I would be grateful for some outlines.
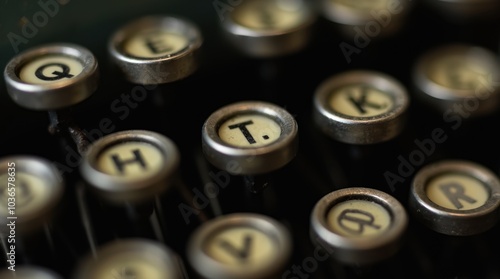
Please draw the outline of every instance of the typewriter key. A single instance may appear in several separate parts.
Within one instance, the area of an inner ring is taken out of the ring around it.
[[[4,75],[9,95],[17,104],[23,107],[36,110],[48,110],[59,109],[74,105],[83,101],[93,94],[97,87],[99,73],[97,60],[91,52],[82,46],[65,43],[55,44],[43,45],[23,52],[11,59],[5,68]]]
[[[10,157],[5,157],[0,160],[0,194],[2,198],[0,200],[0,231],[4,236],[12,233],[9,229],[9,223],[15,223],[15,232],[19,235],[24,234],[26,235],[39,230],[53,218],[55,209],[59,203],[63,193],[64,182],[57,169],[52,163],[42,158],[31,156],[14,156]]]
[[[176,146],[171,140],[160,134],[151,131],[139,130],[129,130],[114,133],[95,141],[84,155],[80,168],[83,177],[98,194],[105,199],[112,202],[128,202],[132,203],[146,200],[162,193],[172,185],[172,180],[178,168],[180,156]]]
[[[112,37],[108,45],[108,49],[112,59],[127,80],[137,84],[159,84],[168,83],[182,79],[190,75],[198,69],[199,63],[199,53],[202,43],[202,36],[197,26],[185,19],[179,17],[165,16],[148,16],[136,20],[127,24],[118,30]]]
[[[268,173],[284,166],[294,158],[298,147],[298,128],[295,119],[286,110],[270,103],[255,101],[244,101],[235,103],[222,107],[208,117],[202,128],[202,145],[203,151],[208,161],[220,169],[236,174],[251,175]]]
[[[228,39],[240,50],[247,55],[254,57],[264,58],[280,56],[291,54],[299,51],[307,45],[311,36],[312,27],[316,19],[316,14],[314,10],[307,1],[299,0],[252,0],[248,1],[243,1],[232,10],[229,17],[222,19],[222,26]]]
[[[426,226],[433,230],[446,235],[463,236],[478,234],[490,229],[497,223],[500,209],[500,182],[497,176],[486,168],[474,162],[454,160],[437,162],[423,167],[414,177],[409,199],[409,204],[414,215]]]
[[[399,135],[405,124],[409,100],[407,92],[403,85],[393,78],[382,73],[370,71],[350,71],[338,74],[324,81],[316,90],[314,97],[314,120],[316,124],[325,134],[338,141],[351,144],[373,144],[387,141]]]
[[[371,38],[382,37],[395,34],[402,26],[405,17],[410,11],[413,5],[412,1],[376,0],[373,1],[361,0],[348,1],[344,0],[321,0],[320,7],[324,18],[335,24],[343,35],[352,36],[356,36],[356,38],[363,38],[362,43],[369,42]]]
[[[446,118],[453,114],[459,114],[463,119],[472,116],[489,114],[497,110],[499,104],[500,90],[500,85],[497,80],[500,75],[500,63],[496,54],[484,48],[477,46],[458,44],[440,46],[428,51],[418,58],[413,71],[413,81],[416,88],[416,97],[420,98],[423,102],[440,112],[444,112]]]
[[[53,271],[48,269],[44,267],[31,265],[23,265],[21,266],[16,266],[14,271],[9,270],[5,270],[0,272],[0,278],[5,279],[44,279],[61,279],[63,278]]]
[[[220,216],[205,223],[192,233],[188,243],[187,256],[191,265],[202,278],[222,279],[251,278],[277,278],[283,270],[291,255],[292,247],[291,237],[286,227],[272,218],[262,215],[246,213],[234,213],[227,215]]]
[[[168,247],[160,243],[150,240],[135,238],[110,241],[99,248],[95,257],[90,255],[81,261],[74,271],[72,278],[77,279],[100,278],[137,278],[160,279],[169,278],[178,279],[187,278],[182,261],[178,255]]]
[[[346,188],[329,193],[318,201],[314,207],[311,217],[311,238],[314,243],[323,247],[327,247],[336,260],[342,263],[355,266],[371,265],[387,259],[396,254],[400,248],[407,226],[408,220],[406,212],[402,205],[396,199],[382,191],[373,189],[355,187],[357,188]]]

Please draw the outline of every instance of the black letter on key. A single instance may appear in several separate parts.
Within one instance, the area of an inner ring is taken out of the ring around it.
[[[366,100],[368,87],[364,86],[361,86],[361,96],[357,99],[355,99],[353,95],[349,94],[348,98],[352,103],[359,111],[360,113],[364,114],[367,112],[364,107],[370,107],[376,109],[381,109],[387,106],[385,105],[387,104],[381,104],[383,105],[372,103]]]
[[[244,237],[244,242],[243,249],[238,249],[232,245],[232,244],[225,240],[221,240],[219,244],[221,247],[234,256],[242,260],[246,260],[247,258],[250,254],[250,248],[252,240],[252,238],[249,234]]]
[[[50,63],[40,66],[35,72],[36,77],[37,77],[42,80],[51,81],[58,80],[64,78],[70,78],[74,76],[75,75],[69,74],[70,70],[70,69],[67,65],[60,63]],[[59,67],[60,67],[62,71],[54,71],[51,73],[55,76],[49,77],[45,76],[43,72],[45,68],[53,66],[58,67]]]
[[[365,211],[354,209],[344,209],[338,217],[338,222],[340,226],[346,230],[351,232],[355,234],[362,234],[365,226],[370,226],[376,229],[380,229],[380,226],[373,224],[375,220],[374,216],[370,213]],[[344,224],[344,220],[356,223],[359,225],[358,229],[354,230]],[[363,215],[367,217],[367,219],[365,218],[356,217],[355,215]]]
[[[134,154],[134,158],[122,161],[116,154],[112,155],[112,159],[115,165],[120,172],[120,173],[124,173],[124,167],[126,164],[135,163],[133,162],[139,163],[145,170],[146,168],[146,163],[143,158],[139,150],[137,149],[136,149],[131,152]]]
[[[256,143],[255,139],[254,138],[245,126],[253,124],[253,121],[249,120],[251,121],[248,121],[232,125],[229,126],[229,129],[232,129],[239,128],[249,143],[252,144]]]
[[[150,35],[149,35],[145,38],[147,47],[151,50],[150,51],[156,54],[160,53],[169,52],[173,50],[173,49],[170,45],[166,44],[165,43],[165,42],[161,40],[153,34],[152,34]]]
[[[445,185],[440,185],[440,188],[451,203],[458,209],[462,208],[464,206],[460,203],[459,199],[461,199],[469,203],[473,203],[477,202],[476,200],[470,197],[465,195],[465,190],[463,186],[457,183],[453,183],[443,184]]]

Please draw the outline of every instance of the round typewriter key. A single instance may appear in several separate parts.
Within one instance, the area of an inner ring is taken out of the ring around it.
[[[486,49],[478,46],[454,44],[437,47],[427,52],[418,59],[413,72],[413,80],[418,92],[417,97],[439,111],[454,113],[458,113],[465,117],[488,114],[496,110],[499,104],[500,86],[496,80],[500,73],[500,63],[496,54]]]
[[[256,101],[245,101],[224,106],[209,116],[202,128],[202,147],[207,160],[220,169],[233,173],[249,175],[268,173],[285,165],[294,158],[298,147],[297,124],[294,118],[285,110],[271,103]]]
[[[135,278],[161,279],[168,278],[177,279],[186,278],[184,268],[180,258],[174,251],[160,243],[145,239],[132,238],[128,239],[116,240],[105,244],[98,249],[95,257],[89,256],[82,261],[75,270],[72,278],[79,279],[96,278],[94,279]]]
[[[292,245],[290,234],[284,226],[272,218],[262,215],[246,213],[235,213],[227,215],[222,215],[203,224],[192,234],[189,240],[187,254],[189,261],[198,274],[205,278],[221,279],[230,278],[274,278],[282,272],[291,255]]]
[[[52,219],[56,207],[59,203],[63,193],[63,180],[55,166],[50,162],[43,158],[31,156],[13,156],[11,157],[5,157],[0,160],[0,223],[1,227],[0,232],[4,235],[12,234],[10,224],[14,224],[15,233],[22,234],[28,234],[38,230]]]
[[[326,134],[334,139],[345,143],[356,144],[372,144],[387,141],[397,136],[404,128],[409,100],[406,89],[395,79],[382,73],[367,71],[350,71],[338,74],[326,80],[317,88],[314,98],[314,120],[317,126]]]
[[[175,144],[165,136],[151,131],[139,130],[129,130],[111,134],[100,139],[92,144],[84,155],[81,166],[81,172],[84,178],[100,196],[110,201],[119,202],[139,202],[149,199],[163,192],[171,186],[174,175],[177,170],[179,162],[179,153]]]
[[[97,61],[93,54],[87,49],[81,46],[66,43],[43,45],[23,52],[11,59],[5,68],[4,75],[9,95],[17,104],[23,107],[36,110],[48,110],[64,108],[81,102],[88,98],[97,89],[99,72]]]
[[[139,84],[160,84],[167,83],[182,79],[190,75],[198,69],[199,63],[199,53],[202,43],[202,36],[197,26],[183,18],[168,16],[148,16],[136,20],[127,24],[118,30],[111,38],[108,48],[113,60],[128,81]]]
[[[307,1],[299,0],[253,0],[249,1],[243,1],[232,10],[229,17],[224,18],[222,21],[223,28],[229,40],[240,50],[246,54],[251,56],[260,58],[281,56],[297,52],[304,48],[309,41],[311,35],[312,27],[316,19],[316,14]]]
[[[63,278],[53,271],[48,269],[44,267],[31,265],[24,265],[20,266],[16,266],[15,271],[7,270],[0,272],[0,278],[5,279],[35,279],[33,278],[40,279],[61,279]]]
[[[393,34],[402,26],[404,16],[411,10],[412,1],[384,0],[373,0],[375,1],[359,0],[350,1],[342,0],[322,0],[320,3],[320,8],[324,17],[338,26],[344,35],[350,35],[363,36],[373,38]]]
[[[342,263],[360,266],[374,264],[395,255],[400,247],[403,236],[406,230],[408,221],[406,212],[401,204],[393,197],[381,191],[369,188],[346,188],[329,193],[316,203],[311,216],[311,233],[312,241],[320,245],[328,247],[335,259]]]
[[[457,161],[443,161],[427,165],[418,172],[413,179],[409,202],[412,210],[416,217],[425,225],[435,231],[448,235],[466,236],[482,233],[495,225],[498,221],[500,208],[500,182],[496,175],[484,167],[473,162],[455,160]]]

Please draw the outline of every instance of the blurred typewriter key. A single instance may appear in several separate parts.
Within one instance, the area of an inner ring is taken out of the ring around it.
[[[22,52],[9,61],[4,72],[4,76],[10,97],[19,105],[26,108],[36,110],[51,110],[64,108],[74,105],[83,101],[93,94],[97,87],[99,74],[97,60],[89,50],[81,46],[67,43],[42,45]]]
[[[290,234],[286,227],[274,219],[264,215],[245,213],[234,213],[227,215],[220,216],[205,223],[192,233],[188,243],[187,252],[188,261],[201,278],[214,279],[221,279],[258,278],[267,279],[279,277],[291,257],[292,249],[292,243]]]
[[[456,236],[465,236],[478,234],[490,229],[498,222],[500,207],[500,182],[497,176],[485,167],[470,161],[451,160],[437,162],[423,167],[415,176],[412,182],[412,187],[410,192],[409,203],[412,212],[425,226],[439,233]]]
[[[498,110],[500,93],[500,86],[497,80],[500,75],[500,62],[497,55],[488,49],[477,46],[461,44],[451,44],[437,47],[429,50],[417,59],[413,72],[413,81],[416,88],[416,96],[423,102],[441,112],[445,112],[445,118],[454,113],[465,117],[490,114]]]
[[[19,264],[33,262],[46,264],[46,259],[63,263],[57,254],[62,252],[56,248],[54,238],[54,226],[59,216],[63,193],[64,182],[57,169],[51,162],[41,157],[20,155],[5,157],[0,160],[0,211],[1,225],[0,234],[7,247],[15,246],[14,252]]]
[[[405,126],[407,111],[409,104],[409,97],[403,85],[392,77],[382,73],[370,71],[347,71],[333,76],[322,82],[316,90],[314,97],[314,121],[319,129],[332,138],[338,141],[351,144],[373,144],[387,141],[398,136]]]
[[[326,248],[338,262],[352,266],[366,266],[376,264],[388,259],[397,254],[401,246],[408,222],[407,213],[401,204],[394,198],[384,192],[369,188],[354,187],[337,190],[326,195],[317,202],[312,212],[311,219],[311,236],[313,243]]]
[[[252,57],[263,58],[282,56],[294,53],[303,49],[309,42],[311,36],[312,28],[316,20],[316,12],[308,1],[298,0],[244,0],[231,11],[230,16],[222,19],[222,27],[229,41],[233,43],[235,47],[244,53]]]
[[[44,267],[32,265],[21,265],[15,267],[15,271],[5,270],[0,272],[0,278],[5,279],[11,279],[9,278],[16,279],[64,279],[55,272]]]
[[[203,39],[198,27],[191,22],[183,18],[171,16],[147,16],[128,23],[113,34],[108,45],[108,49],[113,61],[128,82],[139,84],[161,84],[173,82],[187,77],[197,70],[199,66],[199,54]]]
[[[2,226],[1,230],[3,234],[8,234],[8,224],[11,220],[15,220],[16,226],[16,232],[21,234],[28,233],[41,228],[44,224],[50,220],[63,194],[63,180],[55,166],[50,162],[43,158],[31,156],[14,156],[10,157],[5,157],[0,160],[1,195],[2,197],[0,210]],[[15,201],[15,206],[9,206],[9,198]]]
[[[405,18],[411,9],[413,4],[412,1],[398,0],[356,0],[352,1],[340,0],[321,0],[319,6],[321,10],[323,17],[334,24],[343,35],[348,36],[355,36],[375,38],[379,36],[383,37],[392,35],[399,31],[404,23]]]
[[[90,255],[83,259],[75,269],[72,277],[73,279],[104,278],[133,278],[162,279],[166,278],[179,279],[187,278],[182,261],[178,255],[173,250],[159,242],[138,238],[125,239],[112,241],[105,244],[99,248],[95,257]]]

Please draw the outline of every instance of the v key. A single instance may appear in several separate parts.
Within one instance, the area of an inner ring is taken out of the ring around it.
[[[250,254],[250,249],[251,243],[253,239],[250,235],[246,234],[243,241],[244,242],[243,247],[242,249],[239,249],[227,241],[223,239],[224,240],[220,240],[219,245],[229,253],[242,261],[248,260],[247,259]]]

